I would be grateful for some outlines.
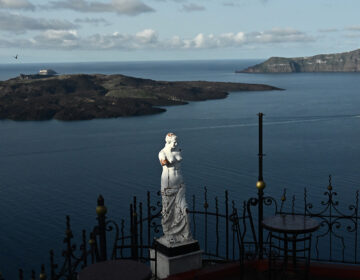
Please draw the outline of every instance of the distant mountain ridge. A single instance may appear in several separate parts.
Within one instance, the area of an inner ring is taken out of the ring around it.
[[[284,57],[272,57],[264,62],[248,68],[244,70],[237,70],[236,73],[281,73],[304,72],[360,72],[360,49],[358,49],[353,51],[333,54],[323,54],[307,57],[286,58]]]

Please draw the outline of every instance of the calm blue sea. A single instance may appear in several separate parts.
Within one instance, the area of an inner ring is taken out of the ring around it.
[[[160,187],[161,168],[158,162],[157,155],[164,143],[164,137],[167,132],[175,132],[183,151],[183,169],[188,195],[202,195],[203,186],[207,186],[211,196],[222,196],[225,189],[229,190],[231,200],[241,201],[256,195],[258,138],[257,113],[264,112],[264,179],[267,184],[266,193],[280,198],[283,187],[287,189],[287,193],[301,195],[305,186],[309,191],[309,197],[315,204],[320,202],[328,184],[328,175],[332,173],[334,190],[338,191],[340,204],[347,205],[353,203],[354,195],[360,184],[360,73],[242,74],[235,74],[234,71],[257,63],[261,60],[215,60],[211,61],[191,61],[100,63],[22,64],[0,65],[0,80],[4,80],[21,74],[34,73],[43,68],[51,68],[60,73],[88,73],[121,74],[168,81],[193,80],[224,81],[268,84],[286,89],[285,91],[260,92],[233,92],[226,99],[191,103],[185,106],[168,107],[166,113],[151,116],[69,122],[53,121],[28,122],[0,121],[0,268],[6,279],[16,279],[18,268],[23,267],[27,272],[33,268],[39,271],[41,263],[48,263],[48,252],[51,247],[60,255],[65,227],[65,215],[71,216],[75,234],[79,235],[82,228],[88,229],[95,224],[95,209],[97,196],[102,193],[109,210],[108,215],[116,220],[127,215],[129,203],[134,195],[144,199],[147,189],[155,193]]]

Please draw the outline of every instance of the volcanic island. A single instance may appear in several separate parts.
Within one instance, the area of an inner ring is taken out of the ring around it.
[[[0,81],[0,119],[23,120],[45,120],[54,119],[67,121],[76,120],[88,120],[98,118],[109,118],[155,114],[167,111],[160,106],[182,105],[192,101],[201,101],[225,98],[229,92],[282,90],[278,88],[262,84],[256,84],[221,82],[195,81],[183,81],[179,82],[159,81],[132,77],[118,74],[114,75],[94,74],[73,74],[69,75],[51,75],[47,76],[37,75],[23,75],[4,81]]]

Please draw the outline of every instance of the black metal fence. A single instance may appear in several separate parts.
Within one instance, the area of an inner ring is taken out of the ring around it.
[[[338,194],[333,188],[331,180],[331,175],[329,175],[329,184],[323,194],[324,199],[315,203],[309,198],[310,194],[305,187],[302,199],[297,199],[295,195],[291,196],[291,200],[287,198],[287,192],[286,188],[279,199],[269,196],[263,196],[261,201],[259,197],[249,199],[248,203],[249,207],[249,214],[253,220],[254,211],[258,210],[260,200],[265,208],[262,215],[279,215],[283,214],[294,215],[301,215],[311,217],[317,220],[320,224],[320,229],[313,233],[313,251],[311,259],[319,261],[360,264],[359,253],[359,207],[359,191],[354,192],[354,201],[346,205],[342,205],[337,198]],[[264,235],[264,239],[259,239],[259,248],[263,248],[262,254],[265,254],[268,246],[268,234],[261,226],[256,228],[256,231]],[[269,212],[267,208],[272,208]],[[258,254],[261,255],[261,250]]]
[[[30,272],[31,279],[49,279],[53,280],[64,279],[77,279],[78,272],[91,264],[111,259],[131,259],[146,262],[154,261],[156,271],[156,257],[151,257],[149,249],[154,249],[153,239],[162,236],[160,192],[153,201],[148,191],[146,203],[139,202],[135,196],[129,208],[129,220],[122,219],[119,223],[106,217],[107,210],[102,195],[98,197],[96,210],[97,216],[97,225],[88,233],[83,229],[79,246],[75,243],[69,215],[66,219],[66,227],[64,241],[64,249],[61,254],[62,258],[61,265],[55,262],[55,252],[51,250],[49,256],[49,267],[41,264],[41,271],[38,277],[34,270]],[[198,239],[200,246],[203,251],[203,262],[216,262],[243,261],[245,243],[247,248],[256,246],[255,234],[251,219],[247,214],[245,200],[241,205],[239,212],[234,201],[230,202],[228,192],[224,192],[223,198],[214,197],[213,202],[209,201],[205,186],[203,200],[197,201],[195,196],[192,197],[188,213],[191,221],[191,226],[194,239]],[[28,279],[21,268],[19,274],[19,280]]]
[[[355,191],[353,203],[342,207],[337,198],[338,194],[333,187],[329,175],[329,184],[323,194],[325,199],[315,204],[309,199],[309,192],[305,187],[302,199],[298,199],[294,196],[288,196],[286,188],[279,199],[265,195],[252,198],[239,204],[229,200],[228,192],[224,191],[224,196],[209,199],[206,186],[204,190],[203,199],[197,199],[192,195],[189,212],[193,237],[198,240],[203,251],[203,262],[229,262],[252,258],[266,258],[269,246],[269,234],[258,221],[259,202],[263,203],[263,216],[276,214],[303,215],[318,219],[321,228],[313,236],[313,249],[312,260],[345,263],[360,264],[359,252],[359,191]],[[78,272],[90,264],[110,259],[132,259],[145,262],[156,261],[150,254],[149,249],[153,248],[153,239],[162,236],[161,227],[161,206],[159,193],[154,197],[147,191],[147,198],[145,203],[139,202],[135,196],[129,207],[129,219],[117,222],[106,217],[107,210],[103,196],[99,196],[96,209],[97,217],[97,225],[88,233],[82,230],[79,246],[75,244],[69,216],[66,217],[66,226],[61,265],[54,262],[55,252],[51,249],[49,257],[49,268],[42,264],[39,276],[34,271],[26,273],[31,275],[31,279],[76,279]],[[20,268],[19,273],[19,280],[25,279],[24,273]]]

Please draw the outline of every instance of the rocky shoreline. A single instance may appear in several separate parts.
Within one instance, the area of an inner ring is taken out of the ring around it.
[[[251,91],[282,90],[275,87],[259,84],[196,81],[184,82],[170,82],[136,78],[122,75],[107,75],[97,74],[91,75],[75,74],[44,77],[23,75],[9,80],[0,82],[0,119],[23,120],[44,120],[55,119],[68,121],[73,120],[87,120],[97,118],[108,118],[154,114],[167,111],[157,106],[180,105],[185,104],[189,101],[204,101],[204,100],[225,98],[230,91]]]

